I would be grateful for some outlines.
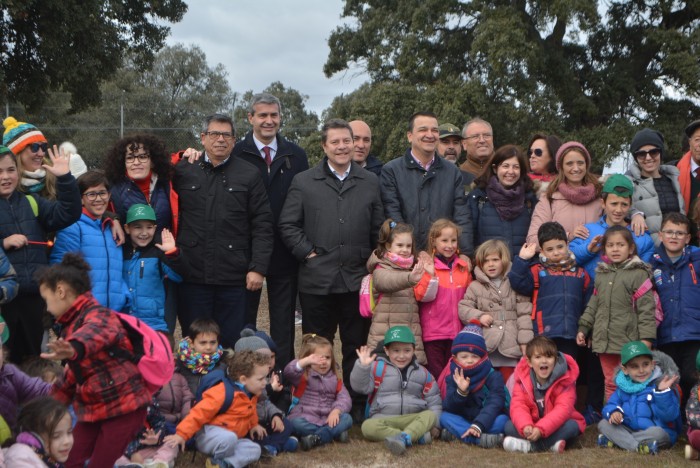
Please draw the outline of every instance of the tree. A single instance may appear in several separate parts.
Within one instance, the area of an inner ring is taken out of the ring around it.
[[[330,54],[323,70],[328,77],[357,65],[365,69],[374,83],[399,83],[426,89],[453,84],[439,102],[458,102],[467,114],[492,113],[490,121],[498,127],[498,116],[510,124],[512,112],[525,118],[514,127],[515,141],[525,141],[530,133],[542,129],[584,140],[599,164],[619,154],[639,126],[651,125],[666,131],[671,153],[677,153],[683,126],[700,113],[700,3],[668,0],[598,2],[590,0],[495,0],[460,1],[456,0],[346,0],[343,15],[356,21],[338,28],[329,37]],[[459,96],[468,99],[467,104],[457,100]]]
[[[121,65],[126,54],[132,54],[135,63],[144,68],[152,61],[154,53],[161,48],[169,32],[169,27],[162,25],[160,21],[176,22],[181,20],[188,7],[183,0],[145,1],[136,0],[112,1],[86,0],[79,2],[52,0],[30,1],[0,0],[0,91],[7,101],[20,101],[30,110],[37,110],[46,98],[49,91],[63,90],[70,94],[70,102],[73,110],[80,110],[101,101],[100,83],[111,76]]]
[[[274,82],[262,91],[276,96],[280,100],[282,107],[282,130],[286,139],[299,144],[301,140],[318,130],[319,118],[314,112],[307,110],[305,104],[309,97],[290,87],[286,88],[281,82]],[[234,119],[238,133],[242,135],[252,129],[247,117],[253,97],[255,93],[250,89],[242,95],[234,110]]]

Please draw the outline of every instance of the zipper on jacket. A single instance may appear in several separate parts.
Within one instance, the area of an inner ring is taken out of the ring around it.
[[[141,260],[140,263],[140,267],[139,278],[142,279],[143,279],[144,269],[145,264],[145,260]]]
[[[101,232],[107,260],[107,289],[106,293],[107,298],[107,302],[106,307],[110,308],[111,277],[110,262],[110,256],[105,236],[105,232],[101,224],[100,227]],[[81,238],[82,236],[82,230],[81,232]]]

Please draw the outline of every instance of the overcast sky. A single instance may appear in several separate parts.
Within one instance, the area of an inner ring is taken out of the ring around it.
[[[259,92],[274,81],[280,81],[287,87],[291,87],[308,96],[307,108],[319,114],[328,107],[335,96],[353,91],[368,79],[365,75],[358,76],[356,71],[337,75],[329,79],[323,74],[322,68],[327,58],[329,50],[327,40],[334,28],[341,24],[342,0],[235,0],[211,0],[193,1],[188,2],[189,8],[182,21],[172,26],[168,44],[182,43],[186,45],[195,44],[203,50],[211,67],[221,62],[226,68],[230,85],[233,91],[242,93],[248,90]]]

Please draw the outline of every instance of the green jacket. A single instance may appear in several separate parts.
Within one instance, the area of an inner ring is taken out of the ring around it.
[[[634,293],[645,280],[651,277],[650,266],[635,255],[618,266],[601,262],[596,269],[595,288],[594,293],[579,321],[579,331],[588,336],[592,332],[592,351],[598,353],[608,353],[619,354],[623,345],[628,342],[642,339],[651,341],[656,339],[655,302],[651,290],[637,300],[636,307],[632,307],[632,297]]]

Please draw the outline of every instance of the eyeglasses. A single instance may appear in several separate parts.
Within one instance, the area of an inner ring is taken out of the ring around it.
[[[29,145],[29,147],[32,153],[38,153],[40,149],[44,152],[47,152],[48,148],[48,143],[44,142],[45,143],[33,143]]]
[[[493,135],[492,133],[481,133],[479,134],[472,135],[470,136],[466,136],[464,139],[466,140],[477,141],[483,138],[483,140],[488,141],[492,139]]]
[[[653,159],[657,157],[661,154],[661,150],[657,148],[653,148],[653,149],[646,151],[642,150],[634,152],[633,155],[636,159],[647,159],[645,158],[650,157]]]
[[[666,230],[662,230],[661,233],[665,236],[671,238],[681,238],[689,234],[687,232],[679,231]]]
[[[137,158],[139,162],[143,163],[147,162],[150,158],[150,154],[146,153],[138,155],[127,155],[125,158],[125,162],[129,164],[133,164]]]
[[[530,157],[531,157],[533,153],[536,157],[542,157],[543,155],[543,151],[541,148],[537,148],[535,149],[529,149],[527,152],[527,156]]]
[[[97,192],[87,192],[82,195],[87,198],[90,201],[95,201],[98,197],[103,200],[109,199],[109,195],[110,195],[108,191],[101,191]]]
[[[228,141],[229,140],[233,139],[234,135],[232,134],[234,133],[228,132],[209,131],[203,133],[208,136],[213,140],[217,140],[221,137]]]

